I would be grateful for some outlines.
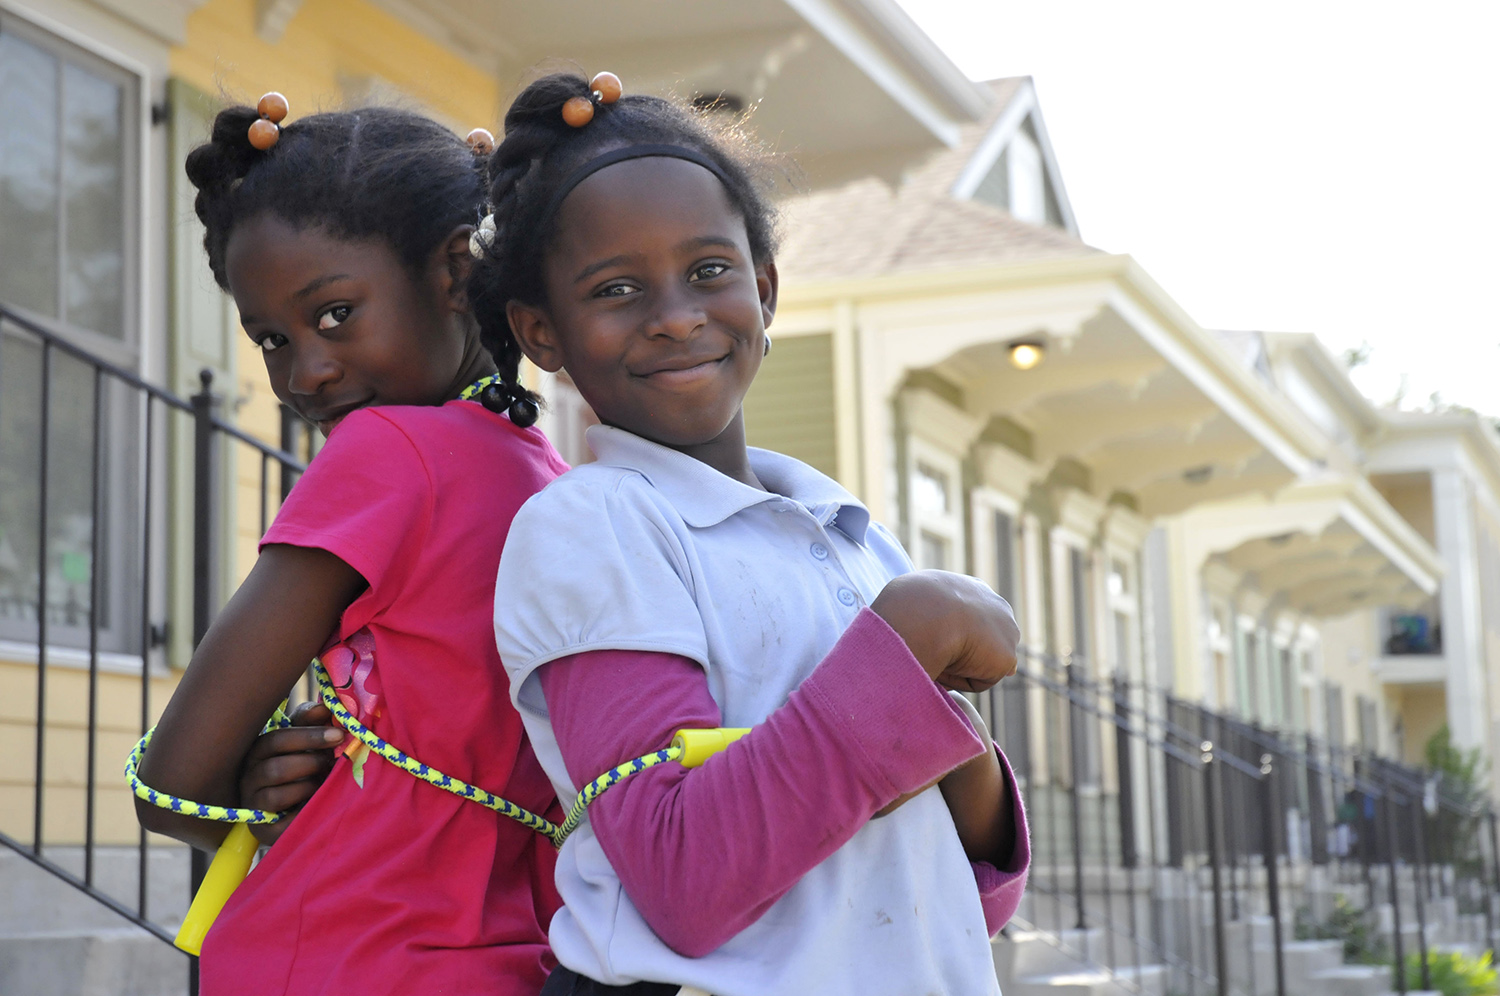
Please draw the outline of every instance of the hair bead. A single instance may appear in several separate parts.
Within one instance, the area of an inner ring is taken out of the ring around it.
[[[465,140],[476,156],[489,156],[494,152],[495,140],[493,133],[484,128],[475,128],[468,133]]]
[[[526,397],[518,397],[509,405],[508,414],[512,423],[522,428],[528,428],[535,424],[539,416],[539,409],[535,401]]]
[[[280,137],[280,129],[278,125],[265,118],[261,118],[252,123],[248,130],[248,138],[251,145],[258,150],[264,152],[268,151],[276,145]]]
[[[289,104],[287,99],[282,93],[271,91],[262,96],[257,106],[257,112],[265,119],[278,125],[283,121],[289,112]]]
[[[278,92],[272,91],[263,95],[256,106],[260,119],[252,123],[248,130],[248,139],[253,148],[263,152],[268,151],[278,143],[280,136],[280,123],[289,114],[289,104],[286,97]]]
[[[504,412],[512,403],[511,393],[498,383],[491,383],[482,390],[479,395],[479,400],[486,409],[496,414]]]
[[[623,86],[619,77],[614,73],[605,71],[595,75],[588,85],[590,89],[601,104],[613,104],[623,95]]]
[[[569,126],[576,128],[580,128],[588,124],[594,117],[594,107],[593,102],[589,97],[576,96],[567,100],[562,106],[562,117]]]

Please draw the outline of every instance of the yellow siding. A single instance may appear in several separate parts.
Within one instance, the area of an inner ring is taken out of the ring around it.
[[[44,802],[44,842],[53,845],[80,845],[84,839],[87,737],[88,673],[76,667],[57,665],[48,668],[47,733],[44,748],[47,787]],[[95,832],[99,844],[134,844],[139,837],[132,799],[121,774],[125,757],[140,734],[141,681],[138,675],[103,673],[99,674],[98,733],[95,751],[97,795]],[[28,843],[32,837],[34,799],[36,667],[34,661],[0,661],[0,755],[8,759],[0,773],[0,831]],[[153,723],[175,688],[179,672],[151,679],[150,706]]]
[[[744,405],[747,435],[750,445],[778,451],[800,459],[833,478],[838,476],[837,415],[835,404],[832,337],[831,333],[775,338],[774,348],[764,362]]]
[[[171,52],[171,72],[210,94],[223,94],[252,103],[266,90],[279,90],[289,98],[293,118],[321,109],[333,109],[371,89],[405,94],[416,107],[463,131],[476,126],[495,127],[499,114],[499,91],[496,79],[371,4],[357,0],[307,0],[290,21],[281,40],[271,45],[255,34],[255,0],[211,0],[188,16],[186,43]]]

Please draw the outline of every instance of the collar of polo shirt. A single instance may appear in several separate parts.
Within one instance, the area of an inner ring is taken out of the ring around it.
[[[704,528],[720,523],[736,513],[757,504],[788,499],[806,507],[824,526],[834,526],[855,541],[863,544],[870,517],[867,509],[849,492],[833,480],[794,458],[754,447],[748,449],[751,468],[769,491],[762,491],[732,479],[691,456],[615,427],[596,425],[587,429],[586,440],[599,463],[632,469],[642,474],[671,504],[691,527]]]

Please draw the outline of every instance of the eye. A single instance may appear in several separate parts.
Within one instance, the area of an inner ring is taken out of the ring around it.
[[[256,341],[256,345],[264,352],[268,353],[280,348],[285,345],[287,341],[285,336],[273,333],[265,336]]]
[[[337,327],[345,322],[350,317],[351,309],[348,305],[337,305],[326,310],[319,315],[317,325],[318,331],[326,331]]]
[[[597,297],[614,298],[621,298],[626,296],[630,296],[636,293],[637,289],[634,285],[626,283],[617,283],[607,285],[599,290],[596,294]]]
[[[689,276],[689,282],[697,282],[714,278],[728,271],[728,264],[717,262],[704,264],[694,269]]]

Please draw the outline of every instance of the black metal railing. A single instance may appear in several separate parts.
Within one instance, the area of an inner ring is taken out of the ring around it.
[[[1334,896],[1344,896],[1359,908],[1367,941],[1353,954],[1399,966],[1412,959],[1427,989],[1429,940],[1440,929],[1476,947],[1493,949],[1500,862],[1496,861],[1496,822],[1489,803],[1449,791],[1440,781],[1392,760],[1245,722],[1121,676],[1093,677],[1087,661],[1023,650],[1020,670],[979,701],[1012,762],[1028,804],[1034,859],[1026,920],[1054,934],[1082,960],[1113,972],[1126,988],[1141,987],[1152,971],[1162,972],[1168,993],[1283,994],[1291,990],[1286,947]],[[1406,992],[1406,973],[1394,972],[1388,988]]]
[[[247,480],[258,475],[260,536],[306,461],[290,448],[311,448],[311,435],[285,426],[282,447],[271,446],[221,419],[210,372],[202,373],[200,392],[185,400],[73,344],[38,320],[0,305],[0,548],[5,594],[29,608],[0,617],[0,638],[34,650],[35,673],[29,821],[11,817],[0,829],[1,844],[158,939],[172,944],[175,927],[206,866],[206,855],[151,836],[137,825],[120,770],[128,743],[148,729],[164,702],[154,700],[153,689],[186,661],[172,658],[171,636],[182,627],[190,628],[191,640],[176,656],[183,657],[200,640],[234,580],[226,575],[235,534],[229,527]],[[51,748],[76,731],[58,716],[77,704],[58,700],[51,683],[81,673],[85,676],[82,772]],[[60,565],[89,593],[85,603],[58,608],[50,597]],[[57,509],[71,509],[67,544],[58,537]],[[139,722],[122,728],[117,715],[128,698]],[[185,957],[186,989],[196,993],[196,959]],[[106,705],[117,718],[111,726],[100,719]],[[82,788],[82,812],[72,797]]]
[[[1308,736],[1263,728],[1104,670],[1097,662],[1024,650],[1021,670],[978,701],[1013,765],[1031,816],[1034,864],[1024,916],[1082,959],[1115,973],[1125,988],[1263,996],[1289,991],[1287,949],[1297,912],[1341,893],[1357,903],[1388,961],[1415,953],[1424,970],[1431,925],[1464,917],[1483,946],[1493,947],[1499,874],[1496,815],[1487,800],[1470,798],[1391,760]],[[281,446],[270,446],[221,419],[209,377],[185,400],[75,346],[37,320],[0,306],[0,640],[35,648],[28,820],[0,825],[0,843],[167,943],[204,865],[204,855],[152,838],[137,826],[118,770],[129,741],[147,729],[162,704],[152,692],[201,638],[235,578],[225,567],[236,514],[249,541],[263,533],[312,449],[305,426],[283,416]],[[84,719],[67,730],[51,680],[84,675]],[[81,732],[83,771],[66,770],[53,741]],[[81,787],[76,827],[57,817]],[[131,720],[120,725],[120,697],[131,698]],[[257,491],[258,508],[246,509],[245,488]]]

